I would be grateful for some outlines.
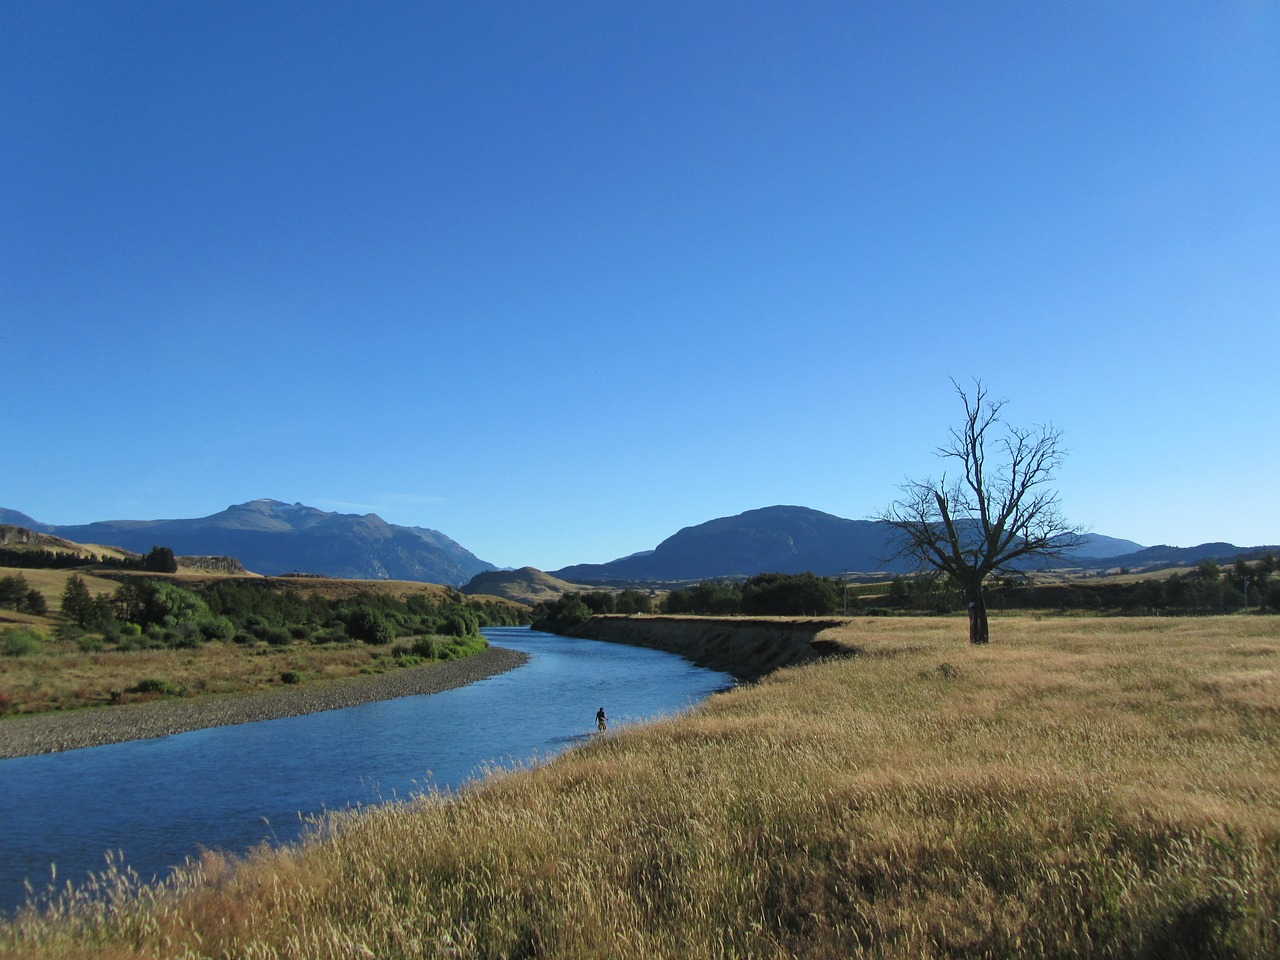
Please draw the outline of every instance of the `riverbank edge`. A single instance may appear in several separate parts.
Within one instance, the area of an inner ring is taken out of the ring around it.
[[[178,699],[0,719],[0,760],[165,736],[202,729],[297,716],[406,696],[434,694],[493,677],[523,665],[530,657],[523,652],[493,646],[460,660],[429,663],[373,676],[361,676],[322,685],[289,687],[264,693],[237,694],[191,700]]]
[[[753,682],[778,669],[827,657],[856,655],[860,650],[834,633],[854,622],[848,617],[725,617],[654,615],[597,615],[566,632],[573,637],[642,646],[677,654],[699,666],[731,674],[738,682]]]

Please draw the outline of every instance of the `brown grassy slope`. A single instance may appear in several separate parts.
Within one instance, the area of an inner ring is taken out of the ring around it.
[[[0,577],[21,576],[31,588],[38,590],[45,599],[49,613],[43,616],[37,616],[8,609],[0,609],[0,631],[10,626],[30,627],[51,635],[57,628],[59,621],[58,614],[67,579],[74,574],[82,577],[91,595],[111,594],[118,586],[118,582],[98,576],[86,570],[61,570],[12,568],[0,566]]]
[[[567,582],[532,567],[524,567],[513,571],[497,570],[484,572],[476,576],[467,587],[468,592],[474,590],[532,606],[538,602],[554,600],[569,592],[588,592],[594,589],[600,589]]]
[[[117,547],[92,544],[83,544],[50,535],[35,532],[22,527],[10,525],[0,525],[0,547],[21,553],[38,552],[50,552],[56,554],[68,554],[86,558],[92,554],[102,557],[121,559],[138,555]]]
[[[210,854],[174,887],[127,896],[123,877],[103,878],[122,895],[100,908],[68,900],[44,920],[31,914],[0,930],[0,952],[31,957],[239,956],[315,958],[452,956],[503,957],[1271,957],[1280,951],[1280,618],[1152,619],[1046,619],[994,617],[991,647],[969,647],[955,618],[869,619],[842,629],[862,656],[783,670],[755,686],[716,696],[690,715],[610,735],[536,770],[496,776],[453,799],[427,798],[333,819],[329,833],[288,851],[260,851],[241,864]]]
[[[12,568],[0,566],[0,576],[22,576],[30,586],[40,591],[47,602],[51,615],[58,612],[67,580],[74,575],[80,576],[93,596],[112,593],[119,585],[119,581],[101,576],[89,569],[46,569]]]

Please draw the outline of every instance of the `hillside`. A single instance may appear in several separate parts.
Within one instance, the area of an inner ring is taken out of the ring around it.
[[[6,520],[0,527],[0,550],[21,554],[31,553],[36,554],[47,553],[84,559],[99,558],[123,559],[135,555],[130,551],[122,550],[116,547],[74,542],[65,538],[38,532],[27,527],[11,524]],[[4,511],[6,517],[22,517],[14,511]],[[29,523],[36,523],[28,518],[23,517]]]
[[[0,509],[0,523],[26,528],[38,534],[86,544],[108,544],[141,554],[159,543],[181,556],[234,557],[248,570],[267,576],[299,572],[349,579],[390,579],[438,583],[461,588],[480,574],[494,573],[493,585],[468,585],[468,590],[507,596],[527,605],[581,588],[670,585],[702,580],[749,577],[761,573],[888,574],[913,572],[911,562],[895,557],[894,530],[881,521],[849,520],[801,506],[772,506],[683,528],[650,550],[638,552],[604,564],[577,564],[544,573],[531,567],[502,572],[436,530],[392,525],[376,515],[339,514],[273,500],[258,500],[233,506],[208,517],[184,520],[121,520],[59,526],[39,522],[17,511]],[[1147,571],[1194,565],[1207,558],[1227,563],[1239,556],[1257,557],[1278,547],[1243,547],[1217,542],[1191,547],[1143,547],[1133,541],[1091,533],[1082,547],[1053,566],[1067,577],[1118,570]]]
[[[513,571],[495,570],[478,573],[461,591],[469,595],[486,595],[499,597],[528,605],[533,605],[543,601],[556,599],[566,593],[592,589],[588,586],[568,582],[531,567],[525,567]]]
[[[744,577],[764,572],[834,574],[845,572],[905,573],[913,569],[909,561],[895,558],[894,529],[882,521],[850,520],[800,506],[772,506],[684,528],[660,543],[654,550],[602,564],[575,565],[551,572],[555,577],[588,582],[655,582]],[[1072,564],[1092,565],[1141,548],[1139,544],[1125,540],[1091,534],[1085,547],[1072,557]]]
[[[36,532],[82,543],[106,543],[143,554],[157,544],[169,547],[178,555],[235,557],[247,569],[266,576],[302,572],[340,578],[421,581],[460,586],[480,572],[495,568],[438,531],[390,524],[374,514],[358,515],[328,512],[304,505],[264,499],[231,506],[219,513],[196,519],[100,521],[84,525],[56,525],[41,523],[12,510],[0,510],[0,522],[20,525]]]

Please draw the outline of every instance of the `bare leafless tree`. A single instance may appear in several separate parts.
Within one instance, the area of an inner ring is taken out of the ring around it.
[[[1085,530],[1068,524],[1060,511],[1057,493],[1046,487],[1063,461],[1060,431],[1044,425],[1029,429],[1011,427],[999,417],[1006,400],[990,400],[986,386],[977,380],[971,395],[953,381],[966,411],[963,425],[950,431],[950,441],[935,452],[959,465],[958,477],[909,481],[901,488],[904,495],[877,517],[898,530],[898,556],[916,559],[922,569],[932,568],[949,576],[968,598],[971,643],[981,644],[989,642],[988,620],[983,593],[985,579],[1021,557],[1057,558],[1083,544]]]

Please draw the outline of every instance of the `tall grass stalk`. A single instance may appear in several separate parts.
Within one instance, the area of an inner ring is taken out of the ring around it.
[[[1204,620],[1103,620],[1002,617],[994,621],[992,647],[969,647],[954,619],[864,619],[839,631],[861,655],[779,672],[758,684],[718,696],[687,715],[612,734],[536,769],[495,772],[449,797],[433,794],[324,820],[294,848],[256,850],[239,860],[209,853],[161,886],[147,887],[114,866],[96,891],[72,890],[0,928],[0,952],[27,957],[541,957],[554,958],[863,957],[1271,957],[1280,955],[1280,619],[1239,617]]]

